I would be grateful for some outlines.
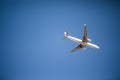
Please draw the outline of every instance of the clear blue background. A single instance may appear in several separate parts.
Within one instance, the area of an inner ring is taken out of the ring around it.
[[[120,18],[119,1],[75,1],[31,1],[33,0],[27,1],[14,1],[16,0],[10,1],[1,1],[0,6],[0,35],[1,33],[0,40],[0,49],[1,47],[0,54],[0,80],[120,80],[120,59],[119,46]],[[70,35],[78,38],[82,38],[83,33],[84,23],[87,23],[88,35],[91,40],[92,38],[92,42],[100,46],[100,49],[98,50],[87,47],[87,51],[80,50],[70,54],[70,50],[71,50],[78,45],[78,44],[66,39],[67,40],[63,40],[63,31],[68,31]]]

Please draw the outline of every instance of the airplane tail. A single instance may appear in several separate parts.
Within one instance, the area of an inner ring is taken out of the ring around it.
[[[67,38],[68,34],[68,32],[64,32],[64,37]]]

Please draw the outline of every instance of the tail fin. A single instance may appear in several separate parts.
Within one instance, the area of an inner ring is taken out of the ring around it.
[[[68,32],[64,32],[64,37],[67,38],[68,34]]]

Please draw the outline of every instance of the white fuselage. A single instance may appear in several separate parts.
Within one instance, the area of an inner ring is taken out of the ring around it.
[[[99,49],[99,46],[96,45],[89,42],[84,42],[80,39],[67,35],[66,36],[66,32],[64,32],[65,36],[65,38],[67,38],[73,41],[83,45],[84,46],[90,46],[88,47]]]

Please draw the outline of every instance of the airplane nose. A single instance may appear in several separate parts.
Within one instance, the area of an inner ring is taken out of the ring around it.
[[[100,49],[99,45],[98,47],[97,45],[97,49]]]

